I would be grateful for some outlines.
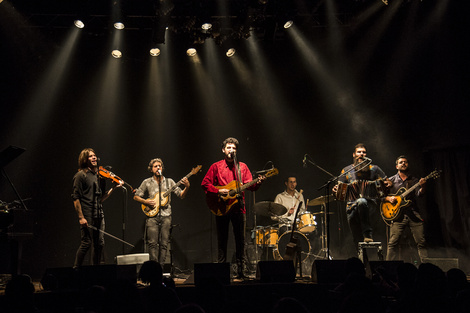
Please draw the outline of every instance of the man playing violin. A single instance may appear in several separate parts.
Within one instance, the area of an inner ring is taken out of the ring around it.
[[[133,199],[158,213],[146,219],[145,237],[150,259],[159,262],[162,266],[165,261],[167,253],[168,245],[170,239],[171,219],[172,212],[170,203],[171,201],[171,192],[166,200],[162,198],[163,193],[174,187],[173,193],[182,199],[186,196],[190,185],[189,181],[187,177],[182,178],[181,182],[184,186],[184,190],[179,187],[174,188],[176,184],[173,179],[164,177],[162,173],[164,169],[163,161],[159,158],[155,158],[150,161],[148,169],[152,174],[152,177],[145,179],[135,193]]]
[[[81,151],[78,160],[79,169],[73,178],[73,189],[72,194],[73,204],[78,216],[81,232],[81,242],[75,256],[74,268],[81,267],[87,252],[93,245],[92,265],[100,265],[102,252],[104,245],[104,234],[105,226],[104,213],[102,204],[112,193],[117,188],[122,186],[122,184],[114,184],[113,187],[106,191],[106,181],[98,175],[98,159],[94,150],[89,147]],[[87,226],[92,226],[97,229],[92,229]]]

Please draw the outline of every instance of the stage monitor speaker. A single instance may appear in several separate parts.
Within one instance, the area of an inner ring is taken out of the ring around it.
[[[402,261],[370,261],[369,263],[370,271],[370,275],[378,274],[394,282],[398,282],[398,280],[397,269],[399,265],[405,263]]]
[[[459,268],[459,259],[457,258],[424,258],[422,263],[430,263],[435,265],[445,272],[453,268]]]
[[[256,277],[259,281],[263,283],[284,282],[294,282],[295,280],[296,273],[293,261],[289,260],[282,260],[277,261],[259,261],[257,265]]]
[[[149,261],[149,253],[138,253],[140,254],[136,254],[120,255],[116,256],[116,261],[117,265],[136,265],[136,273],[138,277],[138,275],[141,267],[144,262]]]
[[[78,288],[78,282],[77,280],[78,276],[78,272],[71,267],[64,267],[60,268],[47,268],[40,282],[44,290],[50,291],[61,290],[70,290]]]
[[[336,284],[344,282],[347,275],[345,267],[346,265],[346,260],[315,260],[312,267],[312,274],[311,272],[312,281],[321,284]]]
[[[206,284],[213,284],[214,280],[218,282],[223,285],[230,285],[230,263],[194,263],[194,282],[196,286],[202,286]]]
[[[84,266],[79,268],[78,272],[78,276],[79,288],[84,289],[96,285],[107,287],[119,280],[127,280],[132,283],[137,283],[137,273],[135,264],[126,265],[122,265],[108,264],[109,265],[89,266]]]

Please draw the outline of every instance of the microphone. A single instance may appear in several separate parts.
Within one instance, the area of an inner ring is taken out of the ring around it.
[[[362,157],[364,158],[364,160],[372,162],[371,161],[373,160],[367,157]]]
[[[158,173],[160,177],[162,174],[162,170],[160,169],[157,171]]]
[[[307,166],[307,154],[304,155],[303,164],[303,168],[306,168]]]

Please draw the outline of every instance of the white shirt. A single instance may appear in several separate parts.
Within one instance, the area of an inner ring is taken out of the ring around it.
[[[290,224],[294,223],[294,218],[296,214],[297,208],[299,204],[299,202],[302,202],[298,216],[305,211],[305,203],[304,198],[302,194],[296,190],[295,191],[294,196],[292,196],[286,191],[283,192],[277,195],[274,201],[276,203],[282,204],[283,205],[287,208],[287,212],[284,215],[280,216],[280,219],[288,219]],[[293,214],[289,215],[289,210],[293,207],[295,207]]]

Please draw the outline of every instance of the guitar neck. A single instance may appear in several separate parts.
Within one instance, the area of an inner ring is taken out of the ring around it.
[[[401,195],[402,197],[403,198],[404,198],[418,187],[420,186],[420,183],[419,182],[417,183],[407,190]],[[424,178],[424,180],[428,180],[432,175],[432,174],[429,175]]]
[[[182,181],[180,180],[163,194],[163,197],[166,197],[173,191],[182,184]],[[192,176],[192,172],[189,173],[185,176],[183,177],[188,178],[191,176]]]

